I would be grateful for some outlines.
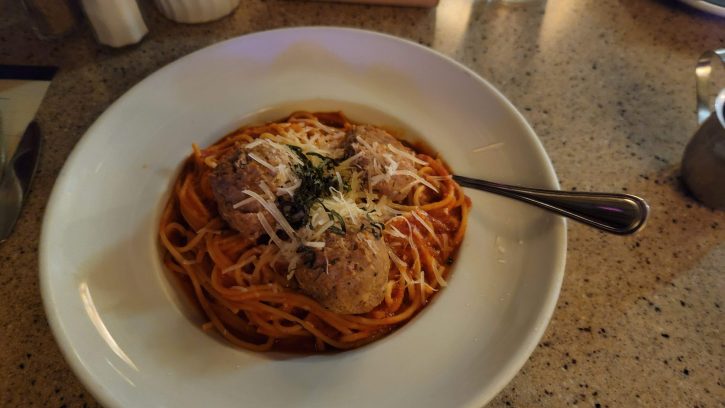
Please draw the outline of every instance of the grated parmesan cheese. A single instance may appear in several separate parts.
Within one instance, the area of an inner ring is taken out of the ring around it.
[[[262,191],[266,194],[268,199],[270,200],[274,200],[276,198],[275,194],[273,194],[271,190],[264,181],[260,181],[259,185]]]
[[[253,197],[249,197],[245,199],[236,203],[232,206],[233,209],[237,209],[250,203],[256,201]]]
[[[323,241],[303,241],[302,244],[307,247],[320,249],[325,247],[325,242]]]
[[[287,221],[276,206],[276,205],[265,200],[258,194],[253,191],[247,189],[242,191],[242,193],[246,194],[258,201],[275,219],[277,222],[287,234],[290,237],[297,237],[294,230]]]
[[[439,190],[429,182],[415,172],[408,170],[398,170],[395,175],[405,175],[413,178],[415,180],[407,186],[403,191],[410,188],[416,184],[420,183],[424,185],[432,190],[438,194]]]
[[[260,223],[273,242],[280,248],[283,246],[282,240],[278,236],[275,231],[268,222],[261,212],[257,213],[257,217]]]
[[[397,148],[391,144],[388,144],[387,146],[389,150],[412,161],[417,164],[424,165],[428,164],[427,163],[427,162],[416,157],[412,154],[408,152],[406,152]]]
[[[301,180],[297,179],[292,185],[280,187],[276,191],[278,196],[285,195],[283,194],[287,194],[291,197],[294,197],[294,194],[297,189],[301,186]]]
[[[431,236],[436,242],[440,247],[440,241],[433,228],[433,227],[420,216],[419,211],[416,210],[411,212],[411,213],[416,220],[429,232]],[[419,210],[423,213],[427,215],[428,214],[421,210]]]
[[[276,174],[278,169],[255,154],[249,151],[248,155],[249,157],[263,166],[267,168]]]

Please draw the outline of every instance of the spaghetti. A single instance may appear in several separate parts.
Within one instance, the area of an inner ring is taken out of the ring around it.
[[[316,352],[351,349],[371,342],[388,334],[408,321],[425,306],[446,283],[453,257],[463,238],[470,202],[440,159],[389,144],[371,143],[359,137],[353,141],[359,151],[350,150],[350,133],[356,127],[341,114],[299,112],[280,122],[238,129],[204,150],[193,145],[193,152],[183,165],[162,214],[159,232],[164,264],[182,283],[208,320],[203,329],[217,332],[235,346],[256,351],[274,350]],[[330,268],[344,268],[349,259],[334,259],[326,250],[331,238],[345,239],[351,234],[367,244],[377,257],[385,257],[387,279],[383,278],[379,303],[364,313],[342,313],[301,287],[302,269],[318,268],[322,277],[329,277]],[[239,211],[256,205],[261,209],[236,228],[222,208],[214,182],[215,170],[230,152],[247,149],[246,157],[269,171],[277,184],[261,182],[256,189],[250,188],[230,211]],[[319,170],[324,191],[311,194],[304,169]],[[304,220],[295,220],[281,203],[304,203]],[[381,194],[384,186],[393,187],[399,196],[395,201]],[[261,228],[258,237],[241,231],[253,223]],[[255,153],[262,144],[275,153],[267,156]],[[403,161],[412,166],[406,171]],[[307,265],[309,255],[315,259]]]

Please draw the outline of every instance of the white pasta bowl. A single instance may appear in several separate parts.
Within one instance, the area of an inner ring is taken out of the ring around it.
[[[473,203],[468,230],[448,284],[420,314],[392,335],[356,350],[333,354],[291,355],[242,351],[199,329],[202,320],[172,287],[158,257],[157,231],[160,212],[174,176],[193,143],[207,146],[235,128],[247,124],[278,119],[295,110],[341,110],[355,121],[400,128],[407,137],[420,139],[439,153],[457,174],[541,188],[558,188],[556,175],[537,137],[514,107],[495,89],[469,69],[420,45],[382,34],[341,28],[295,28],[257,33],[226,41],[193,53],[156,72],[127,92],[98,119],[74,150],[60,174],[45,215],[40,252],[40,280],[45,307],[53,331],[68,362],[87,388],[106,406],[212,406],[481,407],[511,380],[538,343],[553,311],[563,276],[566,245],[565,222],[560,218],[516,202],[477,191],[466,191]]]

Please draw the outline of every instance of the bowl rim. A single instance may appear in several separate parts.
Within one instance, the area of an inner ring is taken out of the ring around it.
[[[43,218],[39,243],[39,281],[44,310],[54,337],[66,362],[87,390],[105,406],[125,406],[104,383],[91,375],[79,354],[75,353],[73,343],[61,323],[62,318],[54,306],[49,279],[51,260],[47,258],[49,243],[48,225],[57,204],[61,199],[59,187],[67,182],[70,164],[76,161],[95,132],[108,117],[112,116],[122,103],[147,83],[200,54],[214,48],[219,48],[243,38],[250,38],[284,32],[292,33],[302,31],[344,31],[377,37],[415,47],[461,70],[491,91],[499,104],[509,112],[526,131],[528,139],[541,157],[546,168],[545,179],[551,188],[560,189],[553,165],[540,140],[524,117],[500,91],[477,73],[461,63],[442,53],[408,39],[373,30],[336,26],[299,26],[278,28],[243,34],[205,46],[166,64],[151,73],[127,90],[104,110],[80,138],[65,161],[54,183]],[[561,217],[552,227],[555,238],[559,243],[557,253],[552,255],[552,274],[544,305],[536,319],[536,323],[518,351],[512,356],[487,389],[482,388],[471,400],[471,407],[479,407],[487,403],[503,390],[528,360],[543,336],[555,309],[563,281],[567,249],[567,221]]]

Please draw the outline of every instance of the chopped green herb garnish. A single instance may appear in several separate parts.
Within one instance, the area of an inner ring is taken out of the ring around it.
[[[299,146],[287,145],[300,159],[302,163],[293,166],[293,170],[299,179],[301,183],[295,192],[293,198],[281,197],[277,199],[277,206],[293,228],[299,228],[309,221],[309,211],[316,202],[330,195],[330,187],[334,187],[336,183],[336,177],[331,172],[337,162],[333,159],[317,153],[311,153],[305,154]],[[319,159],[320,163],[317,167],[308,156],[313,156]],[[344,235],[344,221],[340,228]]]
[[[382,236],[382,232],[384,229],[384,224],[378,221],[376,221],[372,218],[371,214],[375,212],[375,210],[371,210],[366,213],[366,217],[368,220],[370,224],[372,234],[373,234],[376,239],[380,239]],[[362,227],[361,230],[362,232]]]
[[[318,202],[327,213],[331,221],[338,223],[340,225],[334,225],[328,228],[332,232],[341,235],[345,235],[346,231],[346,226],[345,222],[343,218],[337,211],[330,209],[325,206],[321,200]]]
[[[299,246],[296,251],[296,252],[301,254],[301,258],[304,265],[310,268],[313,267],[316,260],[316,255],[313,249],[309,247],[305,246]]]
[[[372,228],[371,231],[373,235],[376,239],[380,239],[382,236],[382,230],[377,228]]]

